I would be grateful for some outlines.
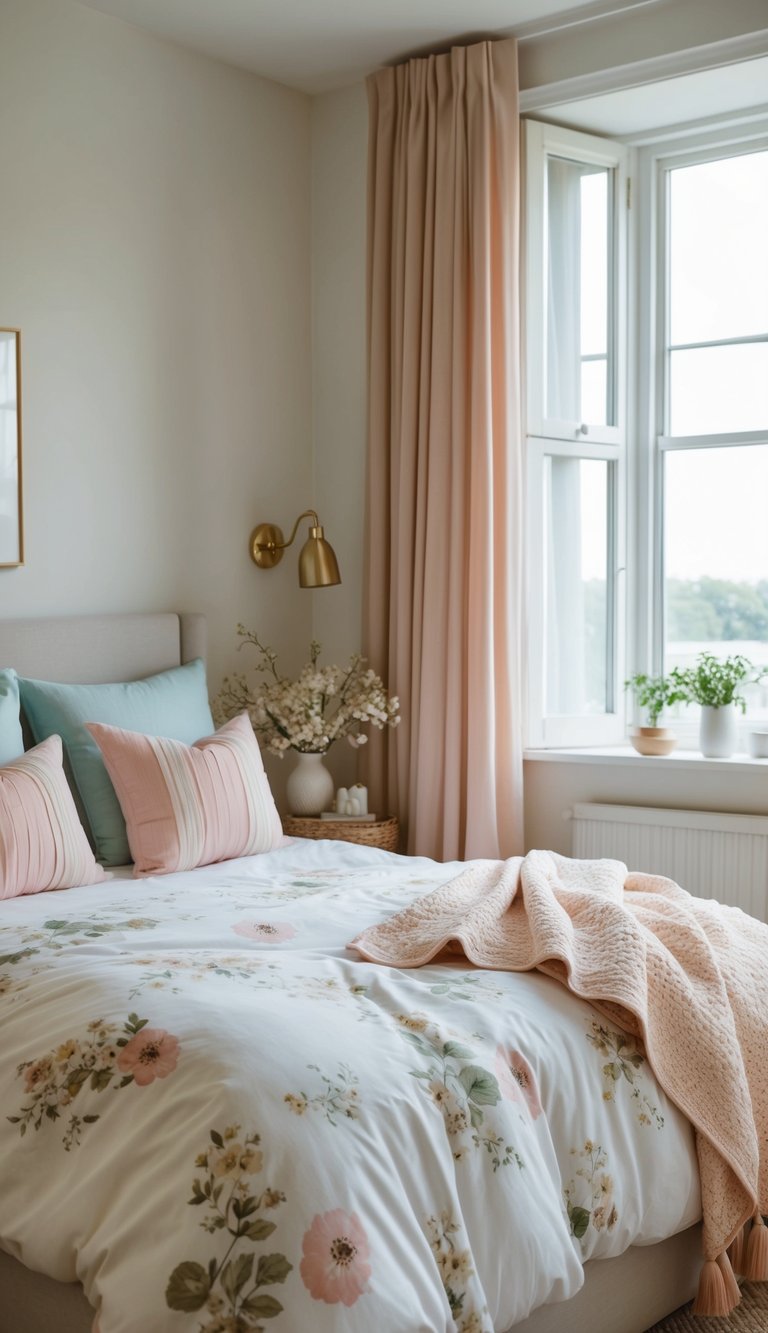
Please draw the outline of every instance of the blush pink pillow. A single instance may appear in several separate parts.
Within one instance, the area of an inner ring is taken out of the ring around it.
[[[282,828],[263,766],[260,751],[246,713],[227,722],[214,736],[204,738],[189,746],[179,741],[132,732],[102,724],[86,723],[100,749],[123,812],[136,875],[181,871],[219,861],[264,852],[283,844]]]
[[[62,740],[55,734],[13,762],[0,768],[0,899],[100,882],[107,878],[96,862],[79,819],[62,766]]]

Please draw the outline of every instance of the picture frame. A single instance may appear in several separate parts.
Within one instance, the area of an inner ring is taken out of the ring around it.
[[[24,554],[22,471],[21,343],[21,331],[17,328],[0,326],[0,568],[15,568],[24,564]]]

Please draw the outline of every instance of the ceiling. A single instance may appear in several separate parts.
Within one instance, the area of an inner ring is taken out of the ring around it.
[[[633,9],[652,8],[664,0],[472,0],[471,8],[466,0],[80,0],[90,8],[121,19],[168,40],[313,95],[353,83],[377,67],[425,50],[436,51],[460,39],[513,33],[524,40]],[[583,94],[577,101],[546,105],[542,117],[598,133],[630,136],[642,131],[765,104],[768,85],[768,54],[735,65],[716,67],[598,95]]]
[[[408,56],[423,48],[432,49],[460,37],[518,32],[522,26],[551,27],[554,15],[597,14],[638,7],[649,0],[595,0],[583,5],[574,0],[472,0],[471,6],[466,0],[83,0],[89,7],[122,19],[175,42],[313,95],[354,82],[380,65]]]

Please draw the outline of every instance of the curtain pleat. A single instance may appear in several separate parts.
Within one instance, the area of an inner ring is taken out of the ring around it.
[[[369,393],[364,652],[401,700],[402,723],[396,730],[372,736],[366,775],[376,809],[398,814],[407,829],[408,851],[444,859],[506,856],[522,851],[522,451],[520,409],[519,258],[519,139],[516,42],[509,40],[466,47],[378,72],[368,80],[370,122],[368,198],[368,341]]]

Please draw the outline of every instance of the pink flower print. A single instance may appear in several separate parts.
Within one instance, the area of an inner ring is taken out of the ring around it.
[[[162,1029],[143,1028],[140,1032],[136,1033],[121,1050],[117,1060],[117,1068],[124,1074],[132,1074],[136,1083],[140,1086],[146,1086],[158,1078],[164,1078],[176,1068],[180,1046],[176,1037]]]
[[[314,1217],[312,1225],[303,1238],[303,1256],[300,1266],[302,1280],[313,1298],[331,1304],[340,1302],[347,1306],[352,1306],[366,1290],[371,1268],[368,1262],[370,1251],[365,1231],[357,1215],[336,1209]]]
[[[295,927],[285,922],[273,923],[244,920],[235,924],[232,928],[234,932],[243,937],[266,943],[279,943],[292,939],[296,933]]]
[[[37,1090],[41,1084],[47,1083],[53,1071],[53,1063],[50,1056],[46,1056],[32,1063],[25,1071],[24,1080],[25,1091],[28,1093]]]
[[[501,1045],[497,1046],[494,1069],[502,1095],[509,1101],[520,1101],[522,1095],[532,1118],[536,1119],[541,1114],[542,1108],[533,1073],[525,1057],[519,1051],[507,1051]]]

